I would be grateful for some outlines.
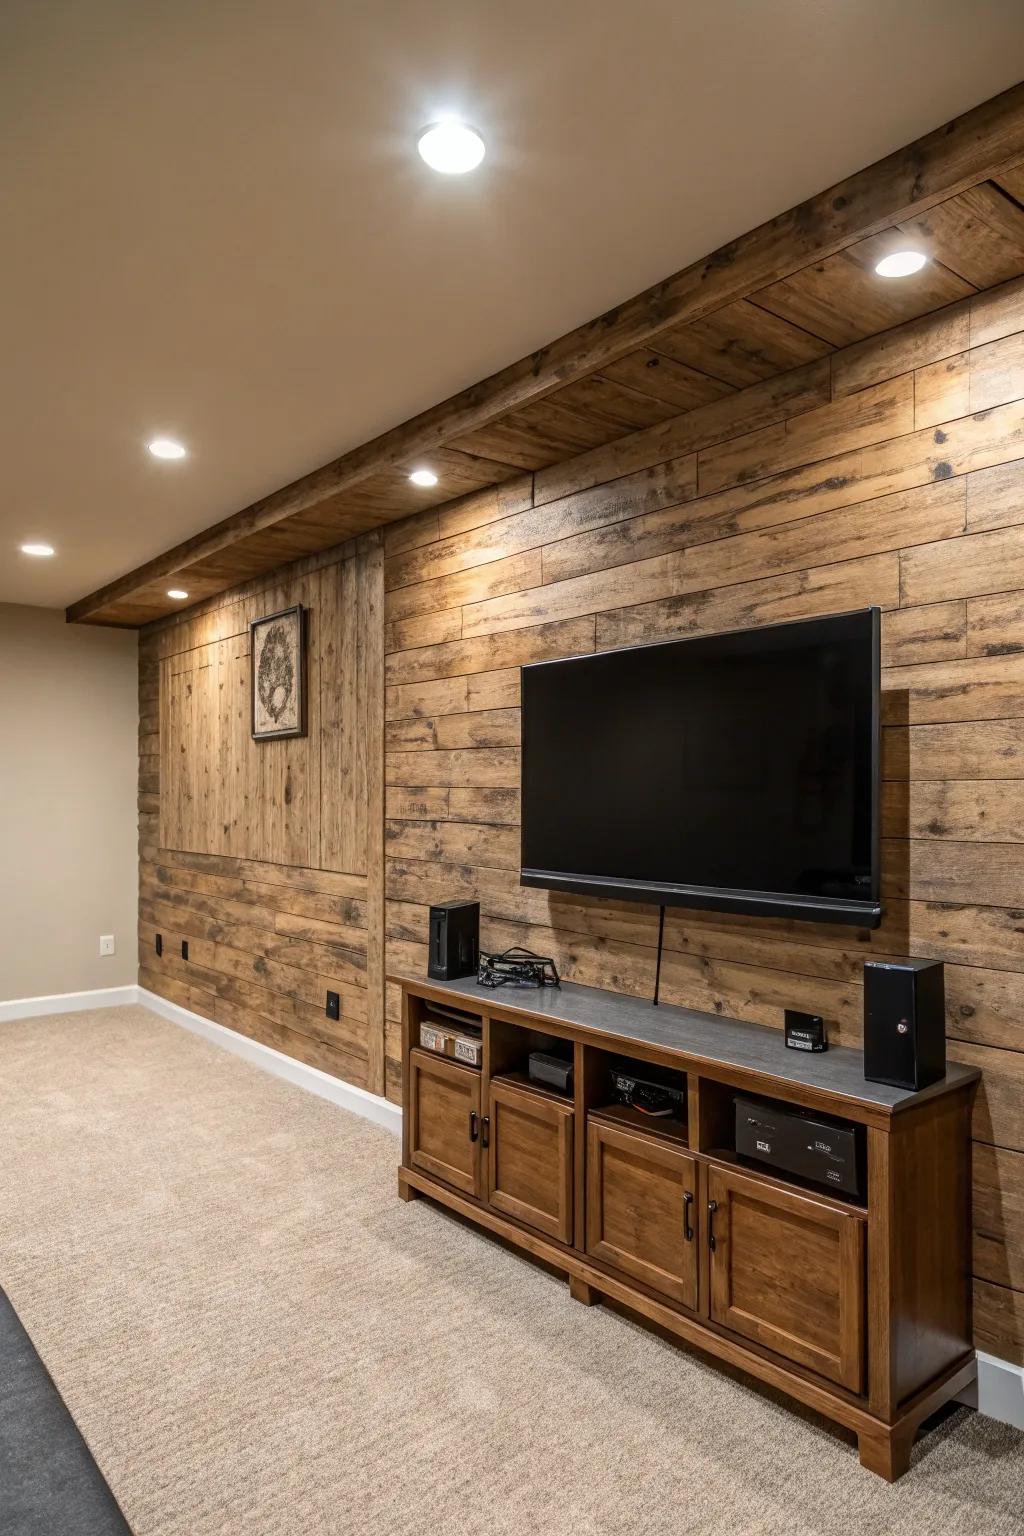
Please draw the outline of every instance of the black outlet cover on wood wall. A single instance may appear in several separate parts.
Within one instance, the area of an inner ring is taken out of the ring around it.
[[[181,955],[182,959],[187,961],[189,957],[189,945],[188,940],[182,940],[181,945]]]
[[[326,996],[326,1016],[331,1019],[335,1020],[339,1020],[340,1016],[340,997],[339,993],[332,991],[327,991]]]
[[[155,937],[155,951],[158,956],[162,956],[163,946],[162,935],[158,933]]]

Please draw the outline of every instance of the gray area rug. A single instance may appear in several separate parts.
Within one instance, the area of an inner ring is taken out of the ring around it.
[[[564,1283],[421,1201],[404,1204],[395,1197],[396,1142],[389,1134],[261,1072],[136,1006],[0,1025],[0,1276],[137,1536],[523,1536],[727,1536],[833,1536],[966,1530],[973,1536],[1007,1536],[1024,1530],[1024,1435],[962,1409],[918,1443],[909,1476],[892,1488],[859,1467],[855,1447],[831,1428],[603,1308],[573,1304]]]
[[[7,1298],[0,1291],[0,1531],[5,1536],[124,1536],[129,1531],[113,1498],[69,1414]]]

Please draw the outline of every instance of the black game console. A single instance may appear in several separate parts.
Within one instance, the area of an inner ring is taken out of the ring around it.
[[[736,1151],[740,1156],[755,1160],[779,1173],[793,1175],[825,1189],[856,1197],[864,1195],[864,1142],[856,1126],[827,1120],[773,1104],[736,1097],[735,1104],[735,1129]]]

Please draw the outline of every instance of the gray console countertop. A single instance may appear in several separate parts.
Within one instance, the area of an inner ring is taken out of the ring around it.
[[[930,1097],[962,1086],[979,1077],[978,1070],[950,1062],[944,1080],[918,1093],[865,1080],[862,1052],[848,1047],[831,1047],[824,1053],[804,1053],[784,1047],[782,1031],[765,1026],[665,1004],[566,982],[556,989],[483,988],[474,977],[438,983],[424,977],[398,976],[391,978],[413,989],[426,987],[442,991],[476,1009],[511,1010],[531,1016],[540,1025],[570,1025],[574,1029],[618,1036],[627,1047],[629,1042],[678,1051],[706,1063],[769,1075],[799,1086],[826,1092],[874,1108],[896,1113]]]

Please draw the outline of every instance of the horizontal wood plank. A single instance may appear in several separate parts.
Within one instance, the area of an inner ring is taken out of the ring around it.
[[[927,603],[955,597],[967,597],[1024,589],[1024,525],[986,532],[976,531],[962,538],[947,538],[906,551],[901,563],[901,600],[905,605]]]
[[[949,533],[963,527],[963,497],[929,488],[889,498],[884,517],[872,503],[795,520],[776,528],[759,529],[686,547],[675,552],[615,566],[558,581],[549,580],[542,588],[468,605],[462,612],[463,635],[469,637],[537,625],[547,619],[569,619],[689,592],[698,592],[764,577],[820,566],[830,559],[837,563],[901,548],[929,538],[944,523]]]
[[[899,599],[898,555],[891,553],[698,592],[599,613],[597,617],[597,649],[601,649],[804,618],[876,604],[885,609],[895,609]]]
[[[590,617],[566,622],[547,622],[515,634],[496,634],[396,653],[386,658],[386,680],[392,686],[420,681],[456,678],[476,672],[485,673],[516,667],[532,662],[591,652],[594,648],[595,620]]]
[[[691,455],[643,470],[603,486],[571,495],[555,502],[427,544],[385,562],[385,583],[388,593],[399,587],[433,581],[495,562],[505,563],[514,553],[536,549],[554,538],[628,518],[660,506],[675,505],[692,497],[696,489],[696,458]]]
[[[701,495],[769,476],[897,437],[914,430],[914,376],[907,374],[860,390],[780,423],[698,453],[698,478]]]
[[[538,471],[535,477],[535,504],[542,505],[707,447],[826,403],[830,397],[830,375],[827,361],[798,368],[750,388],[726,400],[677,416],[658,426],[625,437],[560,464]]]
[[[518,668],[513,667],[490,672],[477,673],[389,687],[385,691],[385,716],[388,721],[514,707],[520,704],[520,676]]]
[[[969,598],[966,603],[967,629],[967,650],[970,655],[989,657],[1014,654],[1024,650],[1024,591],[1011,591],[988,596]]]
[[[1024,842],[1024,781],[978,781],[945,779],[886,783],[882,799],[882,834],[890,838],[941,839],[955,842],[1010,843]]]

